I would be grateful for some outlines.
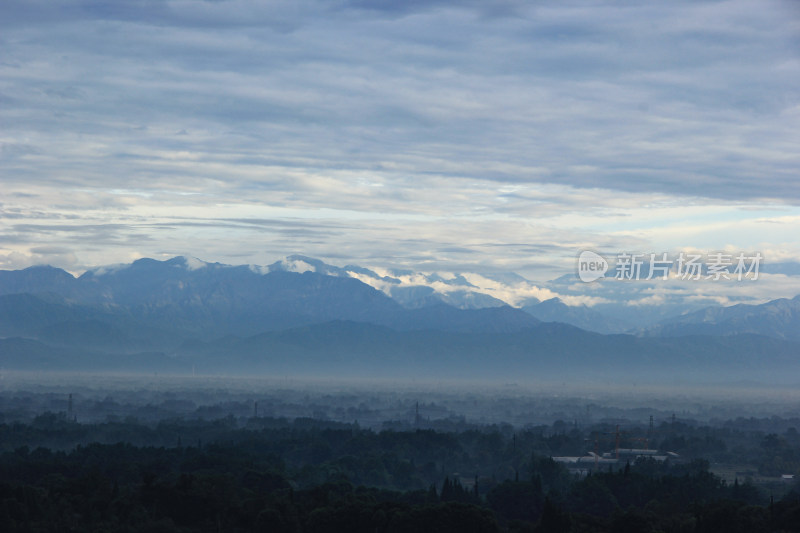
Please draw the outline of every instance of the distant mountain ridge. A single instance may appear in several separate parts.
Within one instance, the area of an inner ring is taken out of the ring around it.
[[[616,333],[621,333],[632,329],[630,325],[622,321],[607,316],[584,305],[578,306],[568,306],[559,298],[553,298],[542,302],[530,303],[522,307],[522,309],[543,322],[560,322],[567,323],[586,330],[605,334]]]
[[[479,290],[461,274],[425,274],[402,270],[377,271],[353,265],[338,267],[307,256],[291,255],[266,267],[249,265],[232,266],[181,256],[164,261],[143,258],[130,264],[93,268],[76,278],[63,270],[47,266],[38,266],[16,271],[0,271],[0,294],[23,293],[56,295],[66,302],[87,305],[104,305],[107,309],[124,308],[138,317],[186,330],[200,330],[209,335],[229,333],[248,334],[329,320],[366,321],[402,329],[453,327],[442,322],[451,319],[470,327],[464,315],[447,310],[452,316],[445,317],[441,307],[475,310],[507,307],[505,302]],[[741,304],[729,307],[711,307],[667,319],[636,331],[629,324],[586,305],[566,305],[560,297],[542,301],[530,297],[520,308],[535,319],[527,323],[518,315],[514,320],[522,327],[537,322],[561,322],[604,334],[629,332],[647,336],[720,335],[751,333],[786,339],[797,339],[800,334],[797,298],[776,300],[760,306]],[[293,278],[292,274],[309,275],[303,283]],[[472,315],[499,316],[503,312],[483,312]],[[471,326],[486,329],[476,317]],[[429,323],[430,316],[439,316],[439,322]],[[415,312],[406,314],[396,305]],[[516,277],[509,281],[519,282],[525,279]]]
[[[382,292],[324,264],[306,258],[276,263],[265,269],[207,263],[182,257],[165,260],[141,259],[127,265],[89,270],[77,278],[57,269],[34,267],[20,271],[0,272],[0,295],[4,295],[6,306],[12,305],[13,293],[23,292],[30,295],[24,302],[19,300],[17,312],[31,314],[33,320],[18,325],[9,311],[8,319],[0,327],[10,334],[27,334],[63,321],[76,321],[75,314],[112,324],[132,320],[141,325],[176,330],[180,336],[197,335],[206,338],[231,334],[246,335],[333,320],[351,320],[387,326],[400,330],[433,329],[465,331],[509,331],[532,326],[539,321],[522,311],[505,306],[475,309],[459,309],[441,302],[415,309],[405,308]]]
[[[476,308],[460,308],[443,301],[432,288],[408,299],[430,299],[422,305],[403,304],[352,274],[372,276],[391,287],[404,285],[390,272],[382,273],[351,266],[338,268],[304,256],[292,256],[267,267],[223,265],[180,256],[168,260],[140,259],[131,264],[93,269],[78,277],[52,267],[34,267],[18,271],[0,271],[0,369],[118,370],[184,372],[195,366],[201,372],[248,374],[252,372],[319,373],[458,376],[462,377],[515,376],[602,379],[652,377],[679,379],[693,375],[737,378],[800,379],[800,341],[786,329],[796,330],[800,298],[776,300],[763,305],[713,308],[674,319],[640,335],[602,334],[557,322],[562,317],[608,333],[621,326],[585,306],[568,306],[556,298],[540,302],[530,298],[524,310],[499,303]],[[435,282],[460,289],[469,279],[441,275]]]
[[[669,337],[691,335],[705,335],[726,336],[746,333],[796,341],[800,340],[800,294],[791,299],[783,298],[756,305],[741,304],[725,307],[710,307],[667,320],[646,330],[642,333],[648,336],[656,336]]]
[[[405,307],[412,309],[445,304],[462,309],[476,309],[505,306],[507,303],[482,292],[461,275],[457,274],[447,278],[435,273],[427,274],[404,270],[390,270],[384,276],[371,269],[349,264],[343,267],[332,266],[320,260],[300,255],[291,255],[268,266],[270,272],[281,270],[300,273],[309,271],[332,276],[353,277],[371,286],[380,290]],[[416,284],[404,284],[401,278],[416,278]],[[441,287],[448,287],[447,291],[435,290],[429,284],[437,284]]]

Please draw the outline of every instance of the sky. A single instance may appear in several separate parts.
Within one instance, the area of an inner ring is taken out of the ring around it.
[[[377,1],[5,0],[0,5],[0,270],[47,263],[77,273],[94,266],[184,255],[231,264],[268,264],[290,254],[305,254],[334,264],[449,272],[515,272],[532,280],[550,280],[575,271],[576,258],[583,249],[613,257],[621,252],[760,252],[768,264],[800,263],[800,2],[760,0],[645,2]],[[765,273],[760,284],[734,289],[756,299],[800,293],[797,277]],[[716,286],[717,298],[733,289]]]

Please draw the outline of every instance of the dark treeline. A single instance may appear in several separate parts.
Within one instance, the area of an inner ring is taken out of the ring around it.
[[[221,416],[212,418],[170,418],[150,422],[131,416],[123,417],[109,416],[105,422],[75,423],[64,413],[45,412],[28,420],[3,422],[0,413],[0,451],[13,451],[23,446],[70,450],[81,444],[124,442],[139,446],[171,447],[221,441],[243,443],[258,437],[262,448],[281,457],[290,465],[318,464],[358,455],[363,459],[365,450],[414,463],[416,475],[404,481],[374,469],[360,469],[376,475],[350,480],[354,483],[411,490],[441,480],[441,475],[454,472],[504,479],[515,475],[532,452],[545,456],[570,456],[613,450],[618,427],[620,448],[648,448],[678,453],[683,460],[704,459],[714,464],[747,465],[753,469],[747,475],[778,476],[785,474],[800,474],[800,420],[775,417],[738,419],[712,425],[680,420],[663,422],[650,430],[646,425],[636,425],[628,421],[596,423],[584,426],[559,420],[551,424],[516,428],[509,424],[482,425],[449,419],[420,421],[415,429],[413,422],[385,421],[382,431],[372,431],[357,424],[307,418]]]
[[[596,531],[733,532],[800,531],[800,486],[775,499],[745,479],[728,483],[709,472],[709,461],[691,457],[706,451],[734,453],[708,429],[678,423],[660,429],[662,442],[695,450],[684,460],[662,463],[650,459],[602,469],[588,476],[575,476],[549,456],[585,452],[588,440],[606,433],[601,426],[583,431],[563,423],[515,432],[510,426],[488,427],[446,432],[427,430],[376,432],[350,424],[302,419],[267,418],[200,420],[166,420],[150,425],[133,419],[95,424],[76,424],[61,414],[45,414],[28,423],[0,424],[0,531],[366,531]],[[787,435],[765,434],[755,444],[764,456],[796,445],[793,432]],[[747,437],[731,441],[733,448],[747,447]]]

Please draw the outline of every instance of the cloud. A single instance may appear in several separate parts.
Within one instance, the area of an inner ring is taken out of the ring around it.
[[[14,252],[4,253],[0,252],[0,269],[5,270],[17,270],[26,268],[36,265],[46,264],[60,268],[75,273],[79,273],[83,271],[75,254],[67,249],[62,249],[59,251],[45,249],[31,253]]]
[[[597,185],[617,190],[687,194],[729,199],[764,195],[755,178],[768,175],[774,186],[772,198],[800,199],[794,172],[798,159],[787,149],[797,141],[793,117],[780,114],[797,106],[797,61],[785,48],[793,42],[790,8],[780,3],[730,2],[719,4],[678,3],[670,6],[580,4],[523,10],[521,16],[486,20],[476,6],[444,3],[433,6],[408,5],[402,11],[378,9],[387,16],[375,18],[375,13],[328,10],[316,15],[311,2],[293,10],[281,4],[259,9],[249,2],[166,2],[155,5],[128,3],[121,7],[87,3],[68,11],[64,4],[41,5],[44,22],[25,20],[17,35],[41,39],[37,48],[10,43],[9,54],[19,67],[7,69],[7,91],[25,112],[16,129],[39,136],[32,145],[60,157],[28,158],[36,167],[21,164],[20,171],[41,171],[49,159],[74,179],[91,180],[89,162],[101,168],[125,160],[125,181],[149,185],[160,176],[177,185],[198,173],[195,167],[182,179],[181,167],[191,160],[236,175],[240,163],[254,162],[256,167],[303,168],[318,174],[337,169],[388,171],[391,181],[408,172],[418,179],[431,172],[450,177],[518,183],[558,183],[582,187]],[[269,22],[289,17],[291,32],[274,32]],[[45,53],[58,49],[72,60],[55,64]],[[79,129],[84,136],[79,145],[63,136]],[[242,33],[236,21],[265,30]],[[111,21],[119,25],[115,35],[102,31]],[[270,182],[263,173],[245,186]],[[59,24],[47,12],[71,15]],[[48,122],[62,125],[50,131],[42,129]],[[96,179],[105,183],[115,177],[99,174]],[[763,81],[753,86],[754,70]],[[167,134],[185,129],[186,137]]]
[[[800,260],[796,239],[800,183],[797,179],[800,107],[797,23],[800,12],[791,2],[735,0],[719,2],[577,2],[549,4],[462,2],[278,2],[165,0],[160,2],[8,1],[0,5],[3,57],[0,67],[0,163],[3,169],[0,214],[0,253],[44,261],[53,256],[36,250],[68,250],[78,258],[71,268],[127,261],[132,255],[195,255],[211,261],[237,257],[263,265],[294,251],[355,263],[433,271],[517,271],[538,282],[570,272],[579,249],[652,252],[733,247],[767,250],[784,260]]]
[[[32,247],[30,251],[34,254],[45,256],[46,255],[56,255],[71,254],[72,252],[69,248],[56,246],[41,246],[39,247]]]

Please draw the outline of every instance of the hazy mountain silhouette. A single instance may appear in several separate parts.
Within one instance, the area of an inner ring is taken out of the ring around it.
[[[7,335],[31,335],[47,327],[54,336],[58,323],[77,323],[90,319],[109,324],[109,328],[130,329],[129,323],[174,331],[178,337],[199,336],[206,339],[230,334],[245,335],[334,320],[344,320],[366,322],[401,330],[428,329],[490,331],[508,331],[531,326],[538,321],[521,311],[507,306],[472,310],[458,309],[440,302],[420,309],[407,309],[380,291],[355,279],[336,272],[322,274],[308,270],[300,273],[281,268],[284,264],[273,265],[264,273],[248,266],[229,266],[180,257],[164,261],[141,259],[129,265],[89,270],[77,279],[66,272],[50,268],[29,268],[0,278],[0,313],[6,312],[0,330]],[[292,262],[308,261],[313,264],[313,259],[296,259]],[[76,332],[60,328],[74,337]],[[40,286],[49,292],[34,290]],[[25,296],[9,293],[24,292]]]
[[[527,312],[504,305],[463,310],[436,299],[411,309],[339,269],[306,257],[293,256],[268,267],[230,266],[179,257],[164,261],[143,258],[131,264],[90,270],[77,278],[59,269],[40,267],[0,273],[0,355],[0,365],[7,369],[109,370],[188,373],[193,366],[202,372],[251,374],[255,372],[352,375],[546,378],[573,379],[772,379],[792,380],[800,377],[800,345],[796,339],[799,298],[778,300],[761,305],[711,309],[678,318],[646,336],[600,334],[562,323],[539,320]],[[547,320],[568,320],[595,327],[605,319],[589,308],[568,306],[556,299],[543,302],[530,301],[526,309]],[[608,330],[617,326],[606,320]]]
[[[523,306],[522,309],[543,322],[563,322],[587,330],[602,333],[620,333],[631,329],[631,326],[619,320],[607,316],[584,305],[576,306],[568,306],[558,298],[553,298],[542,302],[536,302]]]
[[[762,335],[781,339],[800,340],[800,294],[791,299],[783,298],[774,300],[758,305],[741,304],[725,307],[710,307],[664,321],[657,325],[644,330],[644,334],[650,336],[720,335],[724,336],[748,333]]]

